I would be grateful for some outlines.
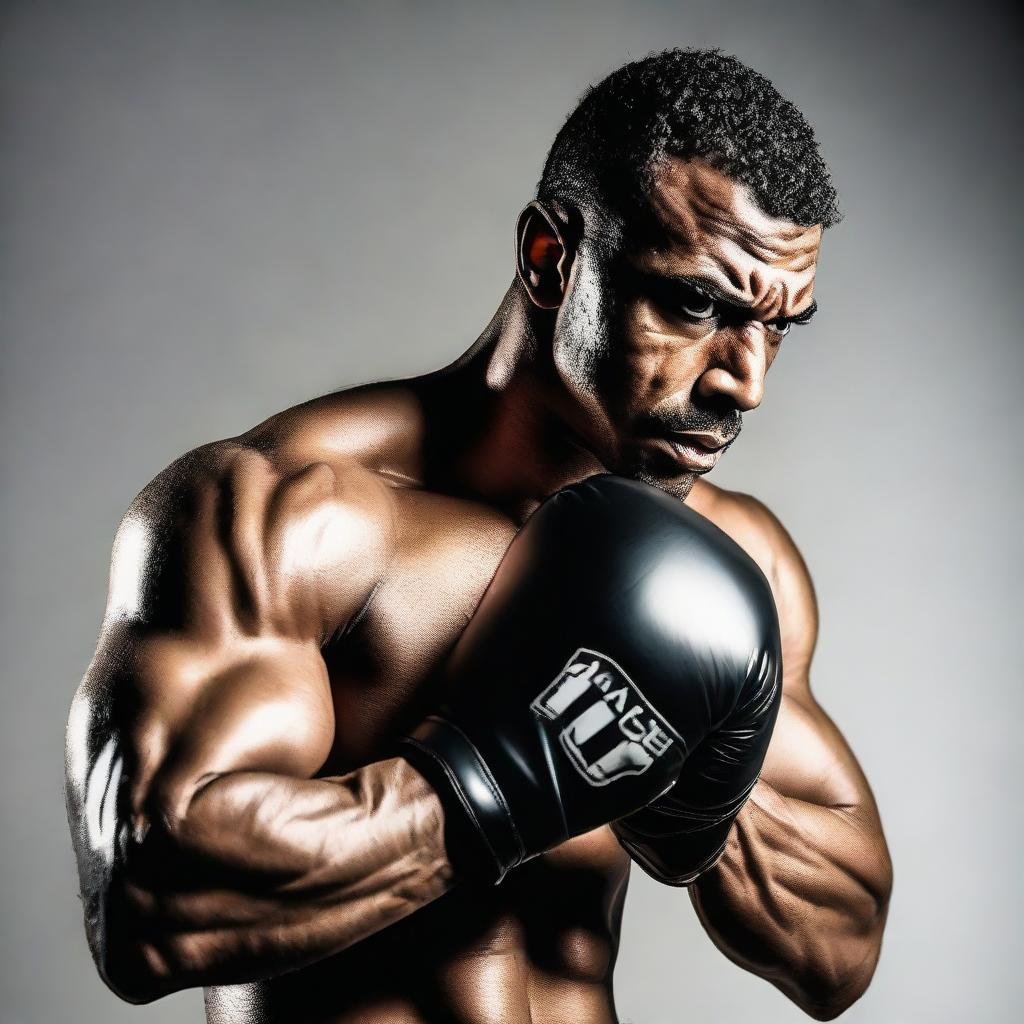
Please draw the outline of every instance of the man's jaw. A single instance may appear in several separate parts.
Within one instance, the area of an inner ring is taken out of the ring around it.
[[[686,498],[698,477],[710,471],[724,452],[734,443],[741,427],[738,416],[729,426],[719,423],[712,429],[702,423],[701,428],[676,429],[676,424],[666,425],[664,420],[644,416],[643,421],[630,424],[631,429],[616,431],[610,418],[603,425],[603,429],[588,437],[565,424],[564,441],[582,455],[588,455],[608,472],[641,481],[682,499]]]

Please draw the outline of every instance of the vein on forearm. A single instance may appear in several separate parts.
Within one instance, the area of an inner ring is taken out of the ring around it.
[[[124,895],[143,931],[150,927],[153,955],[179,958],[201,973],[215,971],[219,982],[236,969],[247,978],[300,965],[337,951],[398,920],[447,890],[451,874],[440,838],[439,809],[425,782],[421,792],[394,783],[384,765],[373,765],[337,779],[297,780],[260,772],[234,773],[214,780],[198,793],[173,838],[151,828],[125,878]]]
[[[710,934],[729,956],[763,976],[800,973],[814,967],[834,971],[840,961],[847,973],[873,954],[857,941],[875,932],[884,913],[884,865],[874,830],[849,809],[826,807],[783,796],[761,782],[737,821],[725,854],[714,871],[696,883],[693,900]]]

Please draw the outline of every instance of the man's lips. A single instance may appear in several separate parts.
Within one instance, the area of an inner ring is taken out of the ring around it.
[[[696,447],[707,452],[718,452],[729,444],[732,439],[720,440],[713,434],[697,431],[669,431],[667,436],[670,441],[677,442],[682,445]]]
[[[724,449],[732,440],[721,441],[713,435],[701,432],[672,431],[651,439],[662,450],[667,452],[673,460],[692,472],[705,473],[714,467]]]

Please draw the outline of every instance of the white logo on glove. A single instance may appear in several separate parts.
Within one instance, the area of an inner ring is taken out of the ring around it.
[[[553,721],[572,715],[571,720],[560,730],[559,739],[579,773],[590,785],[603,786],[623,776],[643,774],[674,742],[667,725],[620,666],[610,658],[593,650],[582,648],[576,652],[553,682],[531,704],[531,709],[540,717]]]

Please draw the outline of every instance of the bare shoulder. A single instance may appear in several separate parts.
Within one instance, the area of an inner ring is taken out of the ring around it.
[[[107,620],[128,620],[152,630],[174,630],[213,636],[224,631],[257,635],[271,633],[309,640],[339,624],[331,620],[357,608],[386,566],[393,523],[390,489],[379,476],[352,459],[300,459],[294,450],[282,459],[272,447],[258,449],[239,439],[205,445],[176,460],[138,495],[121,522],[114,543]]]
[[[812,580],[805,561],[792,537],[778,518],[763,502],[748,494],[718,487],[699,479],[686,503],[708,518],[740,545],[759,566],[770,583],[779,613],[787,673],[805,669],[812,655],[818,632],[818,608]]]
[[[782,573],[807,570],[796,544],[781,522],[765,504],[750,494],[725,489],[699,479],[686,503],[712,521],[744,548],[771,581],[775,581]]]
[[[189,735],[195,742],[217,734],[204,723],[215,706],[237,724],[271,706],[277,729],[287,728],[292,770],[310,775],[323,763],[332,742],[334,718],[328,677],[321,652],[324,641],[361,611],[388,568],[395,544],[394,486],[356,459],[339,454],[324,460],[322,451],[293,437],[287,447],[240,438],[207,444],[177,459],[136,496],[115,535],[107,607],[96,652],[73,701],[67,732],[68,807],[83,807],[87,780],[103,750],[126,750],[138,766],[137,785],[143,793],[168,752]]]
[[[151,631],[172,630],[201,636],[213,643],[227,632],[242,636],[275,635],[322,642],[357,612],[384,575],[397,542],[396,485],[415,475],[414,460],[422,433],[422,410],[413,387],[398,381],[331,394],[277,414],[241,436],[202,446],[176,460],[139,493],[122,521],[114,545],[106,623],[131,621]]]
[[[312,461],[344,465],[355,464],[387,477],[403,479],[417,476],[425,427],[425,413],[421,399],[410,382],[397,381],[356,387],[317,398],[274,415],[238,439],[250,448],[270,454],[277,464],[285,468],[300,467]]]

